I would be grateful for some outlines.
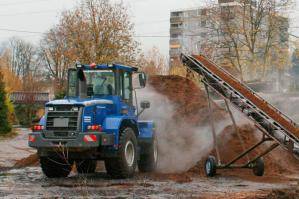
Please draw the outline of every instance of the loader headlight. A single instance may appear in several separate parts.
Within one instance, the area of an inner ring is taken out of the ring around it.
[[[74,107],[73,106],[72,111],[77,111],[75,112],[79,111],[79,108],[78,107]]]
[[[48,107],[48,111],[54,111],[54,107]]]

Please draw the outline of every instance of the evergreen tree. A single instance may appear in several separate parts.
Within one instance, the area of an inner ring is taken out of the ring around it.
[[[11,130],[11,126],[8,120],[8,108],[6,102],[6,98],[5,85],[3,80],[3,76],[1,72],[0,73],[0,134],[5,134],[10,132]]]

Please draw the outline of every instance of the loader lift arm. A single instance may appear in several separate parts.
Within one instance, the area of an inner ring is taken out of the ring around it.
[[[256,93],[243,83],[238,80],[226,71],[203,55],[189,55],[181,54],[181,59],[184,65],[201,76],[208,93],[208,88],[210,88],[220,95],[226,102],[229,102],[240,111],[248,118],[253,121],[258,128],[263,132],[263,139],[258,143],[247,150],[228,163],[224,165],[222,165],[219,159],[216,168],[254,168],[256,162],[261,157],[268,153],[278,146],[281,146],[288,151],[295,154],[296,153],[294,145],[299,146],[299,129],[296,123],[268,102],[266,101]],[[248,161],[245,165],[235,165],[233,164],[266,141],[273,141],[274,143],[269,148],[253,159]]]

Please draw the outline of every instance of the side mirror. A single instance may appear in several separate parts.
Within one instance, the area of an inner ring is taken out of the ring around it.
[[[140,105],[142,109],[146,109],[150,108],[150,102],[148,101],[142,101]]]
[[[150,102],[148,101],[141,101],[140,105],[142,109],[137,115],[138,116],[140,116],[144,111],[146,109],[150,108]]]
[[[79,68],[77,74],[79,80],[81,81],[85,81],[85,76],[83,71],[82,68]]]
[[[146,77],[145,73],[141,72],[143,73],[139,73],[138,78],[139,76],[139,83],[142,89],[143,88],[146,86]]]

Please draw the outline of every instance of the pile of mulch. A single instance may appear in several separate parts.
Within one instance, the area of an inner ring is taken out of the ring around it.
[[[177,76],[151,76],[149,82],[152,87],[159,93],[167,97],[171,102],[175,104],[176,109],[174,115],[170,116],[177,122],[188,122],[193,125],[200,125],[209,122],[209,113],[207,97],[205,91],[192,81],[183,77]],[[297,173],[299,172],[299,161],[293,157],[293,155],[285,151],[280,147],[279,147],[265,157],[265,175],[275,175]],[[226,162],[240,154],[243,150],[241,143],[233,127],[231,126],[227,126],[220,135],[218,139],[222,161]],[[245,148],[247,148],[258,142],[261,138],[262,133],[251,125],[247,125],[239,127],[239,131],[244,142]],[[215,119],[219,121],[224,118],[226,114],[223,110],[213,103]],[[205,159],[204,157],[197,165],[189,170],[189,172],[203,175],[203,166]],[[251,153],[250,157],[253,158],[260,152],[266,149],[270,145],[263,145]],[[251,171],[245,170],[238,170],[239,174],[250,172],[250,175],[253,175]],[[209,154],[215,154],[215,149],[208,154],[204,154],[206,158]],[[247,160],[245,159],[237,163],[243,163]],[[228,172],[232,172],[230,169]]]
[[[179,121],[183,121],[194,125],[198,125],[206,123],[209,119],[209,115],[207,113],[209,113],[207,96],[204,90],[200,88],[192,81],[186,78],[179,76],[151,76],[149,80],[149,84],[159,93],[167,97],[170,101],[176,105],[176,110],[174,115],[172,116],[174,120]],[[213,103],[212,106],[214,112],[215,120],[220,120],[224,117],[223,114],[223,110]]]
[[[36,154],[32,154],[29,156],[24,158],[17,161],[13,167],[14,168],[21,168],[31,166],[38,166],[39,164],[39,159],[37,154],[35,153]]]

